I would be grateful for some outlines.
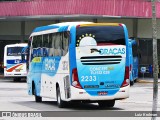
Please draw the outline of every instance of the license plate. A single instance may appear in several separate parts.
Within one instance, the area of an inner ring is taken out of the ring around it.
[[[98,95],[107,95],[109,93],[106,91],[102,91],[98,92]]]

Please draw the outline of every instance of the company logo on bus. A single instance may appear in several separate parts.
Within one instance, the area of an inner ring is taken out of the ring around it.
[[[101,55],[105,55],[103,54],[108,55],[117,55],[121,54],[121,55],[125,54],[125,48],[113,48],[105,49],[107,48],[103,49],[100,49],[101,52],[100,53]]]
[[[45,70],[49,70],[54,71],[56,69],[55,66],[55,59],[45,59]]]

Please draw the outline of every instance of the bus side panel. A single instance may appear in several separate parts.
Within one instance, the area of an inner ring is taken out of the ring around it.
[[[69,88],[69,70],[69,63],[68,54],[67,54],[63,57],[56,56],[54,57],[47,57],[43,59],[42,71],[41,78],[41,96],[53,98],[56,98],[56,84],[60,87],[61,95],[61,99],[66,99],[66,90],[70,89]]]
[[[40,57],[35,57],[30,64],[30,70],[28,74],[28,83],[29,91],[28,91],[30,95],[32,92],[33,88],[33,84],[34,84],[36,91],[37,96],[41,96],[40,95],[41,88],[40,90],[41,82],[41,77],[42,63],[42,58]]]
[[[27,77],[27,88],[29,96],[30,95],[34,95],[31,93],[33,93],[32,88],[32,80],[33,78],[32,77],[34,73],[31,71],[29,71]]]
[[[76,62],[76,51],[75,47],[76,39],[75,41],[76,37],[76,33],[75,35],[76,31],[76,29],[74,25],[70,30],[70,36],[71,38],[70,39],[72,40],[70,44],[69,50],[69,54],[70,66],[70,76],[72,76],[72,70],[77,67]],[[70,83],[72,81],[70,78]]]
[[[138,77],[138,57],[133,57],[133,78],[135,81]]]
[[[129,51],[130,59],[129,60],[131,69],[130,70],[130,80],[133,81],[137,79],[138,77],[138,56],[134,56],[138,54],[133,52],[136,52],[132,49],[134,49],[133,46],[137,44],[135,40],[131,40],[130,38],[129,45]]]
[[[56,82],[56,80],[57,82],[60,76],[58,74],[58,70],[61,58],[62,57],[57,56],[55,57],[44,57],[43,60],[42,70],[41,79],[41,96],[48,97],[56,98],[55,97]],[[59,77],[56,77],[57,76]]]
[[[130,69],[130,81],[133,81],[133,71],[132,73],[133,65],[133,58],[132,49],[132,45],[130,41],[129,43],[129,63],[130,67],[129,65]]]

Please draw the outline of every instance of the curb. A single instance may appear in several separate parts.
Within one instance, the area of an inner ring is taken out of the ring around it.
[[[137,80],[137,83],[153,83],[155,81],[151,80]],[[160,80],[158,80],[158,83],[160,83]]]

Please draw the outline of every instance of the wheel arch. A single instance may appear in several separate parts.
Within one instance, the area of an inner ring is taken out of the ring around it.
[[[32,82],[32,95],[34,95],[35,83],[33,79]]]

